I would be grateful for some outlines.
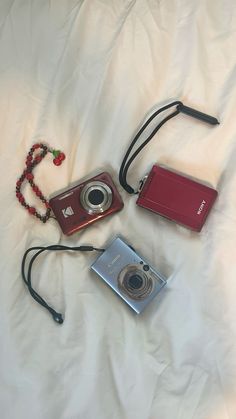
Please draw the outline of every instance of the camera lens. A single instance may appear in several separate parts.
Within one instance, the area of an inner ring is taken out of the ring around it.
[[[94,205],[100,205],[104,200],[104,195],[102,191],[98,189],[95,189],[90,192],[89,191],[88,198],[89,202]]]
[[[128,284],[131,288],[136,289],[138,289],[142,287],[143,283],[143,279],[139,275],[135,274],[131,276],[130,276],[128,280]]]
[[[102,182],[98,181],[91,181],[86,184],[81,191],[79,199],[82,206],[89,214],[97,214],[102,213],[110,208],[112,204],[112,191],[110,187],[106,184]]]
[[[153,282],[152,277],[147,274],[143,269],[141,269],[139,262],[138,264],[126,265],[120,272],[118,278],[118,285],[121,292],[125,295],[134,300],[142,300],[148,297],[151,293],[153,289]]]

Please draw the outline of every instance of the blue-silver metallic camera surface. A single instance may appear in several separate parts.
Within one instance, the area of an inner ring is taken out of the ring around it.
[[[143,310],[160,291],[166,283],[166,278],[159,272],[151,267],[141,256],[137,254],[135,250],[122,239],[118,236],[106,249],[100,257],[92,264],[91,269],[97,273],[136,313],[140,314]]]

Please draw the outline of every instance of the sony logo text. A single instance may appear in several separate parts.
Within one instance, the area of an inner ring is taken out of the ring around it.
[[[205,206],[206,202],[204,199],[201,203],[201,204],[197,212],[198,215],[200,215],[203,210],[204,206]]]

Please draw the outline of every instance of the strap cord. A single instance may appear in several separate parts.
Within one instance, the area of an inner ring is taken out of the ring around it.
[[[219,124],[218,120],[211,116],[186,106],[180,101],[176,101],[164,106],[156,111],[150,116],[137,133],[131,143],[125,155],[120,168],[119,175],[119,181],[122,187],[130,194],[136,194],[140,191],[136,191],[127,183],[127,176],[128,170],[133,161],[145,146],[150,142],[153,137],[162,126],[168,121],[179,114],[181,112],[189,116],[191,116],[204,122],[214,125]],[[176,110],[164,118],[152,131],[146,139],[129,158],[131,152],[136,143],[144,131],[154,118],[162,112],[176,105]]]
[[[81,246],[71,247],[63,245],[57,245],[44,246],[40,246],[32,247],[26,250],[23,257],[21,265],[21,271],[22,277],[32,297],[36,302],[49,311],[53,318],[58,324],[62,324],[64,320],[63,319],[62,314],[57,312],[50,306],[47,303],[34,289],[32,285],[32,279],[31,279],[33,263],[40,254],[46,251],[95,251],[102,252],[106,249],[101,249],[90,246]],[[28,267],[27,274],[25,271],[26,260],[29,253],[38,250],[31,258]]]

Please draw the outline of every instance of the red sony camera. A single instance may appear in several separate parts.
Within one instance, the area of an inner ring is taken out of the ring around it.
[[[116,212],[122,209],[124,205],[122,200],[111,177],[108,172],[104,172],[83,182],[57,195],[50,199],[49,203],[60,226],[64,234],[69,235],[81,229],[98,220]]]
[[[119,173],[119,180],[122,187],[130,194],[140,194],[136,204],[196,231],[200,231],[218,194],[216,190],[197,181],[168,169],[160,166],[154,165],[148,176],[140,182],[141,186],[137,192],[127,181],[127,174],[130,166],[136,157],[151,140],[158,131],[165,123],[179,114],[180,112],[216,127],[220,123],[215,117],[186,106],[180,101],[175,101],[155,111],[147,120],[139,130],[132,141],[123,159]],[[135,151],[131,154],[133,148],[140,137],[151,122],[161,113],[175,106],[174,111],[159,122],[152,130],[147,137]]]
[[[136,203],[140,206],[150,210],[162,216],[185,226],[195,231],[201,231],[207,217],[215,201],[218,194],[216,190],[212,188],[166,168],[156,165],[154,165],[144,183]]]

